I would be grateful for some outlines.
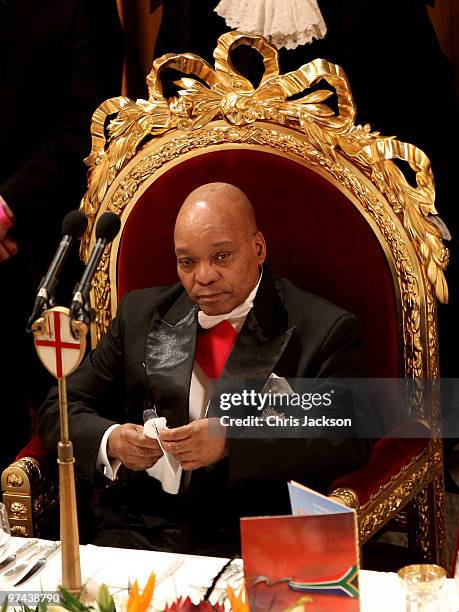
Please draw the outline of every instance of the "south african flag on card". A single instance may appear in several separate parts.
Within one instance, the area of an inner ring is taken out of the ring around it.
[[[280,612],[302,610],[305,605],[317,612],[341,611],[352,612],[359,610],[358,572],[359,560],[357,521],[355,511],[297,483],[288,483],[293,515],[272,517],[254,517],[241,519],[241,536],[243,560],[251,611],[275,610]]]

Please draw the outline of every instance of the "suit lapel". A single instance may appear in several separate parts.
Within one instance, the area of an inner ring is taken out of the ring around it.
[[[164,416],[167,420],[168,426],[172,428],[188,423],[189,417],[189,390],[194,359],[197,321],[197,307],[190,300],[184,291],[162,319],[160,311],[154,312],[152,326],[146,338],[145,368],[150,397],[157,407],[159,416]]]
[[[248,315],[222,373],[222,377],[261,379],[266,379],[272,372],[284,352],[294,330],[293,327],[269,338],[264,332],[252,310]]]
[[[266,265],[252,309],[248,315],[213,393],[209,410],[209,415],[219,414],[215,404],[220,393],[229,388],[235,390],[231,379],[250,380],[249,387],[260,391],[267,379],[281,360],[283,364],[289,361],[288,354],[288,348],[295,326],[287,328],[288,323],[287,314],[275,284],[275,279]]]

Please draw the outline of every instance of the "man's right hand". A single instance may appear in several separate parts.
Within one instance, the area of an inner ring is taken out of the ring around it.
[[[133,470],[143,470],[152,467],[163,454],[157,440],[147,437],[143,433],[143,426],[129,423],[115,428],[109,435],[107,445],[107,454],[110,459],[117,459],[127,468]]]

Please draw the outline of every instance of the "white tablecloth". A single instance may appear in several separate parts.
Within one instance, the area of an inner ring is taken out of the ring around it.
[[[96,547],[90,545],[81,547],[81,562],[82,574],[85,579],[93,579],[97,584],[106,583],[112,592],[118,591],[117,600],[126,596],[124,590],[130,580],[138,579],[140,587],[143,588],[151,572],[155,571],[159,584],[155,590],[154,603],[159,607],[181,595],[190,595],[196,603],[203,590],[195,587],[207,587],[227,560],[222,558],[194,556],[134,550]],[[376,572],[360,570],[361,612],[405,612],[405,601],[399,578],[395,573]],[[61,575],[61,561],[60,554],[56,554],[39,573],[16,589],[22,591],[55,590]],[[454,580],[447,580],[444,587],[445,612],[459,612],[459,598]],[[0,591],[15,590],[0,573]],[[18,548],[25,540],[12,537],[11,550]],[[166,578],[169,569],[176,567],[173,575]]]

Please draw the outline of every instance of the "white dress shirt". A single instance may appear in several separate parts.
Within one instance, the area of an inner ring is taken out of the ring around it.
[[[189,422],[206,417],[208,405],[208,377],[195,359],[193,366],[189,396]],[[198,312],[198,323],[205,329],[209,329],[227,319],[238,333],[243,325],[248,313],[251,309],[261,281],[262,275],[262,270],[257,284],[243,303],[238,306],[229,313],[221,315],[208,315],[201,311]],[[163,489],[169,493],[176,494],[179,489],[182,472],[181,466],[174,475],[165,457],[161,457],[152,467],[146,470],[149,475],[161,481]],[[97,467],[106,477],[112,480],[116,478],[116,475],[121,464],[120,460],[114,459],[110,460],[107,455],[107,445],[109,434],[120,424],[114,424],[106,430],[100,444],[97,460]]]

